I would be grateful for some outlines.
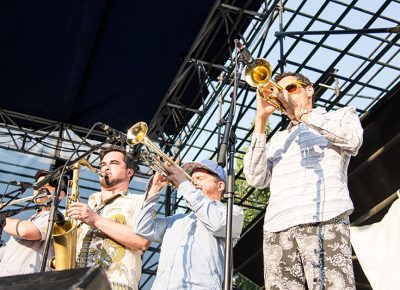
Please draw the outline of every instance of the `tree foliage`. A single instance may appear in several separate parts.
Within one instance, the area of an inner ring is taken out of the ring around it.
[[[268,203],[269,198],[270,194],[269,188],[261,189],[255,189],[248,185],[245,179],[243,173],[240,177],[235,179],[235,191],[236,201],[240,200],[247,196],[247,197],[241,205],[244,211],[245,221],[244,226],[247,226],[249,222],[256,218],[259,213],[265,208]],[[243,167],[243,161],[244,153],[238,153],[235,160],[236,164],[235,173],[237,177],[238,174]],[[266,132],[270,132],[270,128],[268,123],[266,127]],[[251,125],[253,128],[254,124],[254,120]],[[244,148],[245,153],[248,148]],[[250,193],[251,193],[248,197],[247,195]]]
[[[247,184],[246,180],[242,176],[235,179],[235,193],[236,201],[241,201],[245,198],[241,205],[244,211],[244,227],[246,227],[250,222],[256,218],[267,205],[269,200],[270,194],[269,188],[263,189],[257,189],[253,188]],[[233,281],[234,289],[241,290],[256,290],[261,289],[258,285],[253,282],[237,271],[234,276]],[[236,162],[235,175],[238,176],[238,173],[242,170],[243,166],[243,161],[244,153],[238,153],[235,160]],[[267,123],[266,132],[270,132],[270,129]],[[252,126],[254,126],[254,122],[253,120]],[[247,151],[246,147],[243,151]]]

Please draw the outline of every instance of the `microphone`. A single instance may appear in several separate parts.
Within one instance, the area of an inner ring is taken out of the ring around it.
[[[102,123],[99,123],[99,126],[112,137],[118,140],[123,143],[124,143],[127,141],[127,137],[126,134],[107,125]]]
[[[256,65],[255,60],[251,55],[249,51],[244,45],[239,42],[238,41],[237,45],[245,63],[246,63],[247,67],[252,68],[254,68]]]
[[[11,186],[12,185],[14,185],[24,188],[29,188],[33,187],[33,184],[28,182],[16,181],[10,181]]]

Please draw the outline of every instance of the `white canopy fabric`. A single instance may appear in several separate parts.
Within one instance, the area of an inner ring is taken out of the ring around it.
[[[376,290],[396,290],[400,289],[400,275],[399,271],[400,267],[400,200],[396,199],[392,204],[388,212],[384,217],[381,222],[365,226],[351,227],[351,242],[360,264],[373,289]]]

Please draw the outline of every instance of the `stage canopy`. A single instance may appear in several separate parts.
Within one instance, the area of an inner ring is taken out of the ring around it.
[[[253,56],[268,59],[274,74],[284,70],[300,72],[310,77],[316,90],[315,106],[329,110],[349,106],[355,107],[366,128],[366,141],[360,155],[351,165],[350,188],[355,207],[354,220],[383,200],[398,186],[388,172],[399,172],[398,162],[392,162],[389,170],[385,166],[398,156],[398,123],[393,112],[386,109],[398,98],[400,69],[399,44],[400,33],[398,15],[400,1],[339,1],[335,0],[317,1],[296,0],[278,1],[243,0],[213,1],[125,1],[119,0],[75,1],[8,1],[0,4],[0,30],[3,40],[0,49],[0,165],[0,184],[3,192],[10,179],[29,180],[34,171],[44,165],[54,169],[68,158],[96,122],[101,122],[125,133],[134,122],[143,121],[149,124],[149,136],[161,149],[186,161],[215,158],[224,127],[221,121],[227,114],[232,98],[235,49],[234,40],[239,40],[248,47]],[[259,196],[269,191],[258,192],[245,184],[242,169],[242,158],[249,144],[255,109],[255,89],[246,84],[243,79],[239,81],[234,123],[237,139],[235,161],[236,177],[235,202],[246,211],[246,226],[235,250],[235,269],[261,286],[263,280],[261,257],[262,221],[267,202]],[[153,245],[144,257],[142,289],[148,289],[157,267],[159,245]],[[185,202],[175,192],[165,194],[159,213],[168,215],[185,209]],[[287,126],[288,120],[277,112],[270,121],[270,136]],[[83,198],[97,189],[96,177],[88,173],[82,181]],[[81,150],[103,141],[107,135],[97,126]],[[150,171],[142,165],[139,172],[140,187],[134,181],[133,192],[142,193]],[[371,174],[367,169],[372,171],[379,187],[369,186],[359,180]],[[369,287],[361,270],[357,270],[356,277],[359,287]],[[41,162],[33,164],[18,161],[22,155]],[[96,155],[91,158],[96,167]]]

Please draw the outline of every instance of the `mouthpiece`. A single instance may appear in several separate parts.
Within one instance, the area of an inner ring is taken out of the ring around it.
[[[98,175],[102,177],[105,177],[106,175],[106,173],[101,171],[98,171]]]

